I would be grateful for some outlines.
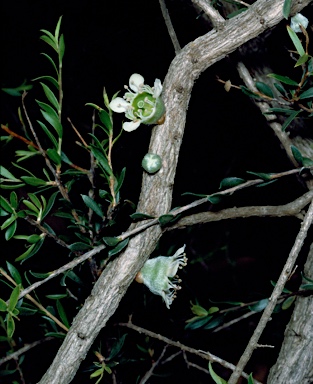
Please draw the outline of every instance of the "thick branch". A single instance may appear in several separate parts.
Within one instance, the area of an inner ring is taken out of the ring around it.
[[[186,113],[192,88],[195,81],[203,71],[250,39],[254,38],[265,30],[279,23],[282,19],[282,7],[285,0],[278,0],[270,2],[266,0],[259,0],[249,8],[249,10],[226,22],[224,28],[218,32],[214,30],[188,44],[174,59],[171,64],[164,82],[163,96],[167,111],[165,124],[153,128],[149,151],[160,155],[163,160],[163,167],[156,175],[152,176],[148,174],[143,174],[142,188],[138,208],[138,212],[145,212],[156,217],[170,210],[175,173],[186,120]],[[90,295],[74,320],[72,325],[52,364],[39,384],[65,384],[71,381],[99,332],[106,324],[117,308],[121,299],[124,295],[135,276],[154,249],[161,235],[161,230],[158,226],[150,228],[130,240],[128,247],[122,255],[109,264],[96,283]],[[292,12],[297,12],[310,3],[310,0],[295,1]]]
[[[275,308],[277,301],[283,290],[285,285],[291,274],[295,263],[307,235],[308,230],[313,222],[313,199],[303,221],[299,232],[297,236],[288,258],[283,268],[279,278],[270,298],[269,297],[269,302],[262,315],[257,327],[254,332],[244,352],[241,357],[235,370],[229,380],[228,384],[236,384],[242,372],[250,358],[255,348],[258,348],[258,341]]]

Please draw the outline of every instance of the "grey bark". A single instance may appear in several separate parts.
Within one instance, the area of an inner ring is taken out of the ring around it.
[[[267,384],[311,384],[313,381],[313,296],[307,297],[297,297],[292,316],[286,328],[284,340],[277,361],[270,371]],[[306,277],[313,279],[313,244],[312,242],[309,253],[304,269],[304,273]]]
[[[218,31],[213,30],[190,43],[175,57],[171,64],[164,82],[163,98],[166,106],[166,119],[164,124],[153,128],[149,151],[160,155],[163,160],[163,167],[160,172],[153,176],[147,174],[143,175],[141,194],[137,210],[155,216],[167,213],[171,207],[172,191],[178,158],[185,125],[186,113],[192,88],[195,81],[204,70],[230,53],[247,41],[257,36],[267,29],[274,26],[282,20],[282,7],[285,0],[258,0],[249,10],[226,22],[224,27]],[[98,280],[83,307],[76,316],[70,329],[53,362],[41,380],[39,384],[65,384],[71,382],[96,337],[116,310],[121,300],[135,276],[154,249],[161,235],[161,229],[156,226],[147,230],[131,239],[126,251],[108,265]],[[309,4],[312,0],[298,0],[293,2],[292,12],[296,13]]]

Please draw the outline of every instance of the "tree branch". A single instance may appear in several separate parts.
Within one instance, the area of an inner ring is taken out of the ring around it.
[[[171,64],[164,82],[163,97],[166,108],[166,119],[163,125],[156,126],[153,130],[149,148],[149,152],[160,155],[163,160],[163,167],[156,175],[143,174],[142,186],[138,208],[138,212],[145,212],[155,217],[162,215],[170,210],[175,173],[186,120],[186,113],[192,89],[195,81],[204,70],[230,53],[247,41],[257,36],[268,28],[272,27],[283,19],[282,8],[285,0],[277,0],[270,2],[266,0],[258,0],[245,12],[226,22],[224,28],[219,31],[213,30],[188,44],[181,51],[174,59]],[[162,233],[159,226],[149,228],[131,239],[126,250],[117,258],[109,264],[95,284],[91,294],[77,315],[53,362],[41,380],[39,384],[66,384],[71,381],[99,332],[106,324],[117,308],[121,300],[135,276],[154,249]],[[292,12],[298,12],[308,4],[311,0],[303,0],[293,3]]]
[[[235,370],[229,380],[227,384],[236,384],[243,370],[250,358],[254,350],[258,345],[258,341],[275,308],[277,301],[282,292],[285,285],[292,271],[305,239],[309,228],[313,221],[313,200],[312,200],[306,215],[303,221],[299,232],[297,236],[293,247],[285,264],[280,276],[269,300],[269,302],[262,315],[257,327],[254,332],[244,352],[241,357]]]

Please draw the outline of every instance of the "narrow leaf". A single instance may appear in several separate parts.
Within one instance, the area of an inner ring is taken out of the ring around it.
[[[41,112],[46,121],[48,121],[51,125],[56,131],[60,139],[63,135],[63,128],[58,118],[54,114],[41,110]]]
[[[5,233],[5,238],[7,241],[11,239],[14,235],[16,231],[17,225],[16,219],[7,229]]]
[[[306,55],[301,56],[298,60],[295,65],[295,67],[297,67],[306,63],[309,58],[309,55],[305,54]]]
[[[56,165],[60,165],[61,163],[61,157],[55,149],[49,148],[48,150],[47,148],[47,152],[46,150],[48,156]]]
[[[216,384],[227,384],[227,382],[216,374],[213,369],[212,366],[212,364],[213,363],[209,362],[209,371],[212,378]]]
[[[283,310],[287,310],[294,302],[296,298],[296,296],[292,296],[288,298],[282,303],[282,308]]]
[[[154,217],[143,213],[137,212],[135,213],[130,215],[130,217],[134,220],[138,220],[153,219]]]
[[[285,19],[288,19],[290,14],[291,4],[292,0],[286,0],[284,1],[283,10],[283,15]]]
[[[8,171],[5,167],[1,166],[0,167],[0,174],[1,176],[11,180],[17,181],[21,181],[15,177],[14,176],[11,172]]]
[[[81,242],[76,242],[74,243],[70,245],[69,244],[69,249],[72,251],[78,251],[87,250],[91,248],[91,245]]]
[[[109,131],[111,131],[113,126],[112,125],[111,117],[110,116],[106,111],[102,109],[103,110],[99,111],[99,116],[101,121],[106,127]]]
[[[170,214],[166,214],[161,216],[158,218],[158,220],[161,226],[165,225],[172,221],[175,217],[175,216]]]
[[[248,307],[251,311],[255,312],[259,312],[263,310],[267,305],[269,301],[267,298],[265,299],[263,299],[259,301],[255,304]]]
[[[255,82],[255,85],[258,90],[265,95],[271,98],[275,98],[274,97],[273,93],[270,87],[266,84],[262,82]]]
[[[13,290],[10,296],[8,307],[8,311],[12,312],[16,306],[16,304],[17,304],[20,291],[20,287],[18,284]]]
[[[296,33],[296,32],[293,31],[290,26],[287,26],[287,30],[290,37],[296,49],[300,56],[301,58],[304,54],[305,56],[305,52],[300,40]]]
[[[27,184],[34,186],[40,186],[47,185],[47,183],[46,181],[35,177],[25,176],[21,176],[21,179]]]
[[[91,151],[103,169],[108,175],[113,176],[113,173],[108,163],[108,161],[102,151],[101,151],[97,148],[93,146],[91,146]]]
[[[51,90],[47,85],[41,82],[40,83],[42,86],[45,94],[48,99],[52,105],[53,105],[57,112],[59,111],[60,107],[59,103],[53,92]]]
[[[275,79],[281,82],[289,85],[298,86],[298,83],[295,81],[286,76],[283,76],[272,73],[273,74],[268,74],[267,76]]]
[[[223,197],[223,196],[218,194],[214,194],[212,195],[211,195],[207,197],[208,201],[209,201],[213,204],[218,204],[222,201]]]
[[[83,200],[87,207],[91,209],[94,212],[100,217],[103,219],[104,215],[101,208],[93,199],[86,195],[81,194],[81,196]]]
[[[103,237],[102,239],[106,245],[110,246],[114,246],[120,242],[121,240],[119,238],[115,237]]]
[[[300,94],[299,99],[312,98],[313,98],[313,87],[309,88],[309,89],[305,91]]]
[[[261,173],[249,171],[246,171],[246,173],[254,175],[266,181],[271,180],[272,174],[268,173]]]
[[[12,277],[17,284],[21,284],[22,282],[21,276],[16,267],[12,265],[12,264],[7,261],[6,260],[7,267]]]
[[[108,252],[108,256],[110,257],[121,252],[127,245],[129,241],[129,238],[126,239],[122,241],[114,248]]]
[[[9,339],[11,339],[14,333],[15,329],[15,323],[13,317],[10,315],[8,315],[7,322],[7,335]]]
[[[0,204],[2,208],[6,211],[10,213],[14,213],[14,210],[13,209],[7,200],[1,195],[0,196]]]
[[[55,137],[54,136],[49,130],[45,124],[38,120],[37,121],[38,123],[44,131],[45,133],[51,141],[53,144],[56,150],[57,148],[58,150],[58,143]]]
[[[245,181],[245,180],[241,178],[233,177],[228,177],[223,179],[220,184],[219,189],[226,188],[230,188],[239,185],[246,182]]]
[[[59,315],[64,325],[68,328],[70,328],[70,325],[68,321],[67,316],[63,307],[60,301],[58,299],[56,303],[56,304]]]
[[[292,147],[290,147],[294,158],[299,164],[301,167],[303,164],[303,157],[301,153],[298,149],[298,148],[292,145],[290,146]]]

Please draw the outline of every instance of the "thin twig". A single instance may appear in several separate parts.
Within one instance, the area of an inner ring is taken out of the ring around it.
[[[206,15],[208,16],[212,23],[214,27],[218,30],[223,28],[225,23],[225,20],[215,8],[211,5],[209,1],[203,0],[192,0],[193,3],[203,10]]]
[[[52,314],[45,308],[36,300],[31,296],[28,294],[23,295],[49,317],[57,324],[63,329],[67,332],[68,330],[69,329]],[[14,285],[16,286],[18,285],[1,267],[0,269],[0,273],[9,281]]]
[[[20,299],[26,295],[30,292],[42,285],[53,278],[65,272],[70,269],[72,269],[76,266],[89,258],[93,257],[93,256],[101,251],[107,247],[105,245],[101,245],[84,254],[76,258],[58,269],[51,272],[50,273],[48,277],[43,280],[37,282],[33,284],[25,289],[20,293],[19,298]]]
[[[259,312],[255,312],[251,311],[252,312],[248,312],[241,316],[226,323],[219,327],[215,328],[212,332],[213,333],[218,332],[223,329],[227,328],[234,324],[251,316],[258,313]]]
[[[22,136],[19,135],[11,130],[7,127],[5,125],[1,124],[1,129],[2,129],[7,132],[10,136],[14,137],[22,141],[29,146],[33,147],[34,148],[39,149],[39,148],[36,144],[29,140],[28,140]]]
[[[18,359],[19,356],[25,353],[31,349],[47,341],[53,340],[56,338],[48,336],[50,337],[43,338],[45,339],[38,340],[30,344],[28,344],[16,351],[7,356],[6,356],[1,359],[0,360],[0,365],[1,365],[13,359]]]
[[[299,217],[301,210],[313,199],[313,191],[310,191],[299,198],[285,205],[277,206],[254,206],[237,208],[237,207],[222,210],[218,212],[204,212],[188,216],[181,219],[171,226],[165,228],[164,230],[172,230],[192,225],[214,221],[218,221],[233,218],[245,218],[254,216],[261,217],[269,216],[273,217],[292,216]],[[84,261],[92,257],[104,249],[106,245],[101,245],[80,256],[51,273],[47,278],[33,284],[21,292],[19,298],[23,297],[27,293],[28,293],[55,277],[78,265]],[[123,240],[154,225],[159,224],[158,219],[154,219],[139,226],[132,230],[128,231],[117,237],[118,239]],[[205,199],[200,199],[202,203],[206,202]]]
[[[160,7],[168,32],[173,44],[176,56],[181,50],[181,47],[177,38],[177,36],[173,26],[170,18],[169,13],[166,7],[165,2],[164,0],[159,0]]]
[[[232,364],[210,353],[211,352],[202,351],[192,348],[178,342],[172,340],[164,336],[155,333],[151,331],[135,325],[129,321],[128,323],[119,323],[120,326],[124,326],[134,330],[138,332],[157,339],[167,344],[178,348],[183,351],[191,353],[209,361],[218,363],[224,367],[233,371],[236,367]],[[248,375],[242,371],[241,376],[248,379]],[[261,383],[255,380],[255,384],[259,384]]]
[[[152,375],[154,370],[161,361],[164,356],[165,353],[167,349],[168,345],[165,345],[165,346],[162,351],[158,359],[153,363],[151,367],[146,373],[139,383],[140,384],[145,384],[147,381]]]
[[[313,221],[313,200],[312,200],[295,241],[288,258],[285,264],[267,305],[258,324],[244,352],[241,357],[235,370],[231,376],[228,383],[231,384],[236,384],[244,368],[248,362],[254,350],[257,346],[258,341],[265,327],[271,316],[278,300],[288,279],[290,274],[292,271],[305,239],[308,231]]]

